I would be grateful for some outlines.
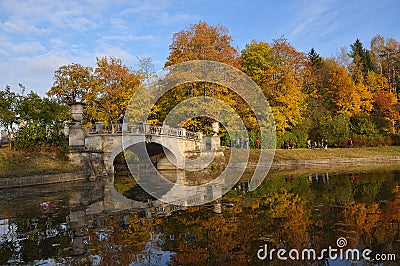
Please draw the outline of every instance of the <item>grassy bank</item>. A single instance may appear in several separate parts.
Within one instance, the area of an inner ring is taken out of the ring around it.
[[[12,177],[37,175],[54,174],[61,173],[70,172],[74,171],[74,167],[64,158],[57,158],[54,154],[50,153],[45,153],[31,152],[33,153],[11,150],[10,150],[5,146],[0,147],[0,177]]]
[[[37,175],[52,174],[70,172],[77,170],[64,158],[59,158],[51,153],[33,153],[11,150],[4,146],[0,147],[0,177],[24,176]],[[400,146],[386,146],[384,147],[374,147],[354,148],[350,149],[344,148],[334,148],[324,150],[318,149],[298,149],[288,150],[278,149],[275,153],[274,161],[279,162],[287,160],[309,160],[322,159],[345,158],[368,158],[400,156]],[[260,150],[252,149],[250,152],[250,162],[257,162]],[[228,156],[229,152],[225,152]]]
[[[344,158],[372,158],[377,157],[396,156],[400,156],[400,146],[384,146],[380,147],[374,147],[350,148],[339,148],[317,149],[292,149],[294,150],[276,149],[275,154],[274,161],[280,162],[286,160],[312,160],[321,159]],[[250,161],[257,160],[260,150],[251,150],[250,157]]]

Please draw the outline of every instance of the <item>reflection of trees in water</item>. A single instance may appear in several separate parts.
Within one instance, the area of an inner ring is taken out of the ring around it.
[[[20,213],[15,209],[12,216],[7,219],[1,219],[2,235],[0,235],[0,264],[2,265],[12,261],[12,264],[23,264],[46,258],[58,258],[70,256],[72,253],[70,248],[71,240],[70,235],[65,231],[61,230],[60,225],[65,223],[68,213],[68,209],[62,208],[67,204],[68,200],[65,194],[52,196],[45,199],[51,201],[51,206],[40,209],[40,198],[33,198],[27,197],[27,209],[23,209]],[[13,205],[7,208],[15,208]],[[7,213],[2,213],[2,216]]]
[[[142,264],[146,262],[150,263],[151,260],[152,265],[157,265],[157,256],[151,251],[146,251],[150,242],[156,248],[155,234],[152,232],[156,231],[155,227],[160,223],[158,219],[151,219],[139,218],[138,213],[130,214],[124,214],[130,216],[127,220],[122,219],[124,215],[123,213],[116,214],[102,217],[104,226],[100,231],[97,227],[88,228],[88,235],[91,240],[87,246],[89,251],[85,256],[87,257],[91,255],[101,255],[101,265],[128,265],[132,263]],[[99,237],[102,233],[103,237]]]
[[[223,215],[217,215],[205,212],[204,208],[191,208],[192,212],[188,212],[178,216],[174,215],[165,223],[167,227],[163,227],[166,240],[165,247],[178,252],[173,258],[174,264],[224,264],[229,263],[248,264],[250,259],[251,264],[259,262],[254,254],[261,245],[268,241],[272,247],[295,248],[301,249],[313,247],[318,251],[329,246],[334,246],[338,237],[344,236],[348,238],[351,246],[351,238],[358,237],[359,249],[371,248],[376,252],[383,251],[379,245],[386,244],[386,253],[399,253],[398,239],[400,219],[399,215],[400,209],[399,194],[392,194],[384,204],[372,203],[355,203],[355,200],[363,200],[358,196],[360,187],[367,193],[365,201],[369,201],[372,196],[377,202],[381,198],[387,198],[388,194],[383,191],[389,187],[395,187],[394,177],[382,178],[382,172],[370,175],[355,174],[359,180],[353,182],[344,176],[331,178],[329,182],[314,181],[311,185],[308,178],[295,178],[293,182],[283,178],[275,178],[266,180],[262,186],[254,192],[244,194],[241,190],[232,191],[222,200],[229,203],[223,210]],[[347,223],[351,228],[347,231],[339,230],[342,223]],[[234,203],[232,208],[226,208],[230,203]],[[356,236],[352,235],[354,230],[358,232]],[[343,220],[346,216],[350,221]],[[377,182],[379,176],[381,181]]]
[[[220,200],[222,213],[215,213],[213,203],[202,206],[190,207],[185,210],[174,208],[165,216],[157,215],[156,207],[150,207],[146,210],[113,212],[87,215],[86,224],[80,229],[74,229],[83,233],[86,245],[86,253],[67,259],[73,264],[87,264],[97,256],[102,265],[127,265],[131,263],[158,265],[169,260],[172,265],[214,265],[219,264],[254,265],[266,263],[258,260],[256,254],[260,246],[267,243],[270,248],[300,249],[313,248],[318,251],[329,246],[335,247],[337,237],[347,237],[349,249],[355,247],[361,250],[368,248],[377,253],[399,253],[400,198],[399,177],[393,173],[376,173],[364,174],[354,173],[354,178],[347,174],[338,176],[329,175],[329,181],[320,177],[317,181],[313,173],[311,183],[309,176],[288,178],[275,176],[267,178],[257,190],[250,192],[245,189],[232,190]],[[22,243],[20,252],[24,257],[24,261],[29,262],[46,257],[65,257],[69,255],[70,235],[59,234],[54,238],[50,237],[45,240],[39,240],[38,236],[43,234],[48,228],[45,224],[53,224],[55,228],[60,223],[65,222],[65,214],[50,219],[48,213],[44,212],[39,220],[41,225],[35,227],[32,220],[19,218],[17,222],[20,232],[25,234],[27,241]],[[2,249],[2,258],[9,257]],[[36,228],[37,234],[28,234]],[[300,265],[303,261],[290,263]],[[316,266],[318,262],[309,262]],[[271,264],[279,264],[278,260]],[[154,214],[149,216],[147,212]]]

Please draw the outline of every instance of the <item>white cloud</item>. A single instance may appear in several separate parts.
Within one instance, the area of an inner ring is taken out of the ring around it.
[[[140,35],[128,34],[126,35],[116,35],[104,36],[102,40],[106,42],[109,41],[117,41],[121,42],[136,41],[147,41],[156,39],[155,36],[149,34],[145,35]]]
[[[130,2],[130,6],[122,11],[121,15],[133,14],[137,14],[146,16],[150,15],[152,16],[157,13],[163,10],[165,10],[171,7],[171,3],[169,1],[157,0],[151,0],[147,1],[134,1]]]
[[[7,20],[1,23],[0,24],[0,28],[7,32],[15,34],[16,33],[23,33],[28,32],[31,34],[41,34],[45,33],[45,30],[38,27],[37,27],[31,23],[33,22],[25,19],[25,18],[14,16],[12,16]]]
[[[98,24],[91,18],[96,17],[96,12],[88,6],[77,1],[49,1],[45,0],[39,1],[30,0],[18,1],[8,1],[0,2],[0,7],[3,11],[3,19],[2,28],[7,31],[12,32],[26,33],[30,35],[34,34],[38,34],[50,31],[55,28],[70,29],[80,32],[85,31],[96,26]]]
[[[303,11],[298,13],[294,20],[294,24],[297,25],[291,32],[289,35],[290,38],[296,38],[305,40],[309,39],[313,39],[315,43],[325,36],[341,28],[345,22],[343,19],[343,13],[347,8],[346,3],[340,3],[335,0],[331,1],[311,1],[305,2]]]
[[[45,51],[45,47],[37,41],[33,42],[28,42],[14,43],[9,40],[9,38],[0,36],[0,56],[12,57],[13,56],[20,56],[30,54],[36,54]]]
[[[134,63],[137,58],[136,55],[134,55],[127,51],[119,47],[114,47],[110,46],[108,47],[104,47],[102,50],[95,53],[95,57],[100,57],[98,58],[105,57],[114,57],[122,60],[123,63],[127,65],[132,65],[130,64]]]
[[[156,20],[162,24],[167,25],[174,24],[187,21],[191,21],[195,18],[193,15],[187,14],[185,13],[172,15],[167,12],[162,12],[162,13],[157,15]]]
[[[7,77],[7,81],[0,77],[0,85],[3,89],[5,85],[9,85],[15,89],[20,82],[25,86],[26,86],[28,91],[32,90],[41,95],[44,96],[46,92],[51,88],[54,71],[59,67],[70,63],[69,59],[62,56],[54,55],[43,55],[30,58],[22,57],[14,59],[15,60],[0,63],[0,72],[2,77]]]

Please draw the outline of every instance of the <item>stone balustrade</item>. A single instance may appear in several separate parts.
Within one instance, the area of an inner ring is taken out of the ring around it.
[[[109,124],[105,125],[101,122],[97,122],[87,129],[87,134],[117,134],[128,133],[140,135],[163,135],[198,140],[202,138],[202,134],[195,132],[189,131],[184,128],[173,128],[166,125],[160,126],[154,126],[147,123],[137,123],[135,127],[127,123],[119,124]]]

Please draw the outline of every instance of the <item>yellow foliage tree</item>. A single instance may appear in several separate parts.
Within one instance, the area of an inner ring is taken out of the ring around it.
[[[260,87],[266,96],[273,112],[277,130],[282,132],[295,126],[301,122],[302,118],[302,112],[305,107],[305,96],[303,92],[303,76],[306,59],[305,55],[297,51],[290,45],[286,39],[279,39],[274,41],[272,46],[267,43],[252,41],[242,52],[242,70],[254,80]]]
[[[54,74],[54,81],[53,85],[47,94],[51,97],[55,97],[60,101],[65,103],[69,103],[84,100],[90,85],[92,77],[92,68],[83,66],[79,64],[74,63],[62,66],[57,69]]]
[[[239,55],[238,51],[230,44],[234,39],[230,36],[227,28],[221,25],[214,26],[210,25],[205,22],[201,22],[194,24],[187,29],[178,32],[173,35],[172,42],[170,46],[170,53],[164,67],[168,67],[180,63],[193,60],[207,60],[221,62],[236,67],[240,67]],[[242,99],[228,88],[219,85],[211,82],[191,82],[176,86],[166,93],[159,100],[153,108],[153,118],[162,121],[174,106],[192,97],[207,96],[222,100],[225,103],[233,108],[243,117],[246,124],[249,128],[255,128],[254,117],[248,107]],[[210,125],[211,119],[206,117],[196,117],[186,122],[184,126],[190,130],[196,131],[200,130],[212,132]],[[224,107],[221,106],[215,106],[216,109]]]
[[[87,105],[87,112],[90,117],[106,122],[115,122],[120,115],[124,113],[132,96],[141,83],[141,76],[124,65],[123,65],[121,60],[113,57],[105,57],[101,58],[97,58],[97,66],[94,72],[93,79],[90,85],[90,89],[85,97]]]
[[[360,93],[361,87],[357,88],[357,87],[348,73],[344,66],[340,66],[336,61],[332,60],[328,60],[327,67],[328,65],[326,91],[328,100],[332,103],[332,108],[336,114],[346,114],[350,116],[357,114],[361,111],[360,107],[362,103]]]

